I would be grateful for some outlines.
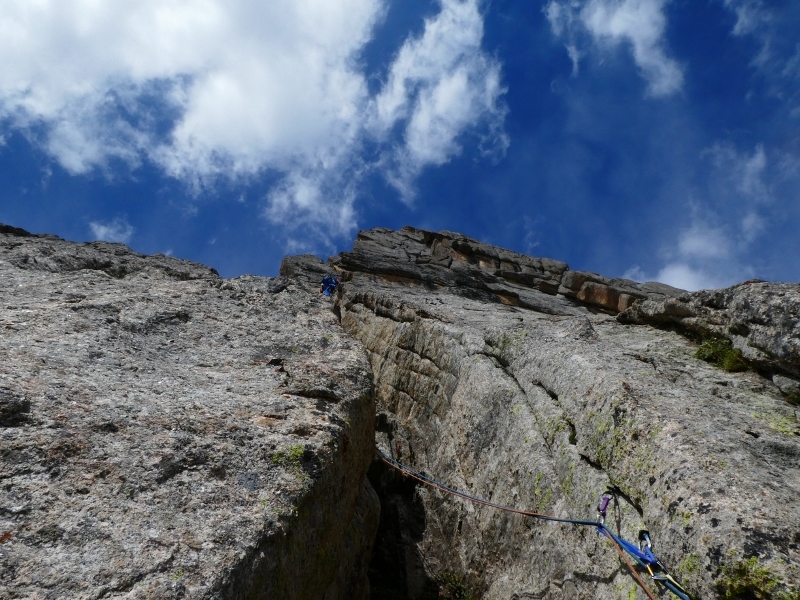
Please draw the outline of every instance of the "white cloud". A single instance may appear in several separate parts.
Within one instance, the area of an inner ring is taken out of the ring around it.
[[[671,263],[662,268],[654,279],[680,289],[691,291],[696,291],[702,289],[715,289],[728,286],[736,282],[736,279],[724,278],[715,273],[710,273],[702,269],[696,268],[684,263]]]
[[[737,282],[735,278],[720,277],[719,274],[702,269],[684,262],[669,262],[654,275],[648,274],[638,265],[633,265],[623,274],[624,278],[639,282],[657,281],[681,289],[689,291],[695,291],[703,289],[715,289],[725,287]]]
[[[708,164],[703,201],[690,204],[689,221],[667,239],[660,257],[661,266],[649,269],[648,273],[637,267],[630,268],[626,276],[639,280],[650,275],[653,279],[687,289],[727,286],[755,276],[765,277],[763,262],[758,267],[758,257],[753,248],[771,242],[766,236],[772,228],[781,227],[778,215],[789,215],[792,209],[787,204],[795,202],[800,164],[791,154],[785,154],[757,143],[752,149],[742,150],[730,143],[718,143],[700,153]]]
[[[700,153],[708,166],[706,175],[707,187],[703,195],[703,201],[694,201],[688,204],[688,221],[665,241],[659,257],[661,265],[646,271],[635,265],[624,275],[639,281],[651,279],[689,290],[723,287],[741,282],[758,274],[753,267],[753,245],[761,243],[770,223],[762,214],[774,200],[766,180],[774,180],[775,162],[763,146],[758,144],[752,151],[739,151],[731,144],[718,144]]]
[[[666,53],[664,37],[667,20],[663,10],[668,0],[550,0],[544,11],[556,36],[565,37],[569,40],[567,46],[573,64],[573,73],[577,71],[577,50],[569,51],[575,48],[581,33],[588,33],[596,46],[626,44],[630,46],[634,60],[648,86],[648,93],[655,97],[667,96],[681,90],[683,83],[683,73],[679,64]]]
[[[141,161],[141,155],[146,149],[150,140],[148,134],[133,127],[126,121],[110,114],[112,110],[105,98],[90,98],[87,102],[73,101],[48,122],[48,132],[42,143],[47,152],[57,160],[62,167],[72,174],[82,174],[97,166],[105,168],[110,159],[118,159],[135,168]]]
[[[386,12],[386,0],[270,0],[141,0],[125,3],[90,0],[6,0],[0,19],[0,119],[25,133],[70,172],[78,175],[96,168],[111,169],[119,160],[135,168],[144,160],[154,161],[167,173],[201,190],[219,178],[246,179],[269,172],[283,178],[267,197],[266,215],[276,223],[293,226],[303,219],[340,234],[355,227],[354,180],[377,167],[408,196],[417,174],[428,165],[440,165],[459,153],[464,132],[481,131],[504,148],[501,66],[481,49],[483,22],[477,0],[440,0],[440,12],[427,21],[421,36],[407,39],[389,68],[386,83],[376,96],[370,95],[360,56]],[[365,164],[359,154],[365,142],[379,142],[379,163]],[[391,134],[399,130],[405,133],[399,146]]]
[[[724,4],[737,18],[731,33],[735,36],[752,38],[757,44],[758,48],[750,63],[760,73],[759,84],[767,83],[766,92],[781,101],[790,117],[796,118],[800,112],[797,91],[800,80],[800,46],[797,35],[797,26],[799,13],[796,2],[770,3],[759,0],[724,0]],[[758,94],[763,93],[758,85],[751,93]]]
[[[525,253],[529,255],[534,255],[535,249],[540,246],[540,232],[544,225],[542,218],[533,218],[527,215],[523,215],[523,229],[525,234],[523,240]]]
[[[135,230],[125,219],[117,218],[112,221],[105,223],[97,221],[92,221],[89,225],[93,236],[97,240],[127,244],[132,237]]]
[[[738,222],[730,222],[695,205],[689,226],[682,228],[662,252],[662,266],[653,274],[644,270],[638,265],[631,266],[622,276],[637,281],[657,281],[690,291],[725,287],[745,280],[753,276],[753,270],[748,264],[748,248],[765,230],[765,221],[754,212],[750,212]]]
[[[422,36],[406,40],[392,64],[386,82],[375,101],[374,134],[384,139],[400,121],[404,126],[404,146],[387,157],[392,167],[392,182],[406,199],[413,195],[412,181],[425,166],[443,164],[460,151],[458,136],[472,123],[485,123],[493,143],[487,153],[504,154],[509,140],[501,131],[506,110],[500,99],[503,93],[499,63],[482,51],[483,22],[476,0],[443,0],[441,13],[426,21]]]
[[[5,4],[0,30],[11,34],[0,45],[4,68],[0,77],[1,111],[19,124],[43,122],[48,126],[51,151],[72,172],[83,172],[125,149],[132,154],[149,153],[174,175],[214,175],[224,169],[239,173],[257,171],[265,164],[313,149],[324,154],[352,129],[352,119],[364,102],[366,91],[363,75],[356,70],[355,57],[369,39],[382,7],[379,0],[274,0],[263,4],[240,0],[141,0],[132,4],[75,0],[31,2],[20,0]],[[164,105],[176,111],[178,119],[168,140],[156,136],[153,120]],[[154,106],[148,106],[148,95],[156,94]],[[124,119],[120,108],[134,113]]]
[[[763,145],[758,145],[752,157],[748,158],[743,165],[741,180],[739,188],[745,195],[760,200],[768,200],[770,195],[763,177],[767,163]]]
[[[744,35],[753,32],[770,20],[770,16],[760,0],[724,0],[725,5],[736,14],[737,20],[732,31],[733,35]]]
[[[302,228],[313,233],[313,237],[323,240],[330,234],[342,236],[350,235],[357,226],[355,203],[355,195],[352,186],[336,179],[330,186],[327,180],[332,179],[328,174],[316,175],[312,173],[303,173],[298,170],[287,175],[268,195],[268,205],[264,213],[269,220],[275,223],[279,223],[289,231],[294,232]],[[322,247],[333,246],[329,243],[320,243]]]
[[[572,44],[567,44],[566,46],[567,52],[569,57],[572,62],[572,76],[576,78],[579,73],[579,69],[581,54],[576,45]]]
[[[681,289],[692,291],[724,287],[744,279],[747,268],[742,266],[734,256],[738,247],[721,226],[712,226],[694,216],[690,225],[679,232],[676,242],[665,252],[666,264],[653,276],[647,276],[639,266],[634,266],[626,272],[625,276],[638,281],[656,280]]]
[[[685,259],[716,259],[727,258],[730,253],[730,241],[722,229],[710,227],[701,223],[693,223],[689,228],[682,231],[679,236],[677,247],[678,254]]]
[[[628,279],[639,282],[644,282],[652,280],[645,272],[640,265],[636,264],[631,266],[623,273],[622,278]]]
[[[741,219],[740,229],[742,238],[747,245],[755,241],[766,229],[767,221],[755,212],[750,212]]]
[[[788,78],[800,79],[800,43],[798,43],[795,48],[795,53],[786,61],[785,65],[781,71],[781,76]]]
[[[569,32],[573,24],[575,13],[575,9],[580,4],[574,4],[557,0],[551,0],[543,10],[544,13],[551,25],[551,29],[556,36],[561,36]]]
[[[786,154],[779,159],[776,165],[777,171],[782,179],[796,179],[800,178],[800,156],[788,154]]]

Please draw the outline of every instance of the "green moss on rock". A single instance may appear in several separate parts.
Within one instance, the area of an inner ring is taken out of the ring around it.
[[[439,598],[445,600],[474,600],[477,596],[472,595],[469,591],[463,577],[452,571],[443,571],[434,576],[435,581],[439,584]]]
[[[741,353],[738,349],[734,349],[730,340],[723,338],[712,338],[704,341],[696,351],[695,357],[715,365],[729,372],[739,372],[747,370],[747,365]]]
[[[800,600],[800,591],[796,589],[789,589],[783,583],[782,577],[772,572],[760,563],[756,556],[745,560],[740,561],[733,565],[723,567],[721,576],[717,582],[717,587],[721,597],[727,600]]]

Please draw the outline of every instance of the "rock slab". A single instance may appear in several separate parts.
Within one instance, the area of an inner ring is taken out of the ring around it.
[[[583,306],[615,314],[630,307],[637,300],[661,300],[679,296],[683,291],[663,284],[652,282],[643,284],[623,279],[612,279],[593,273],[570,270],[566,263],[546,258],[536,258],[488,245],[463,235],[447,231],[433,232],[407,227],[397,231],[380,228],[359,232],[352,251],[331,258],[331,265],[346,274],[350,272],[370,273],[388,281],[421,283],[430,287],[445,287],[473,295],[480,294],[483,299],[553,314],[580,313]]]
[[[76,244],[0,226],[0,536],[0,597],[5,599],[194,598],[368,598],[366,572],[378,516],[378,500],[364,476],[373,453],[373,405],[371,372],[359,343],[339,328],[330,301],[289,280],[252,277],[223,280],[211,268],[165,256],[142,256],[117,243]]]

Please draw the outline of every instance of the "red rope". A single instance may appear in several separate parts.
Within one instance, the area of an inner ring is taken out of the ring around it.
[[[628,559],[623,550],[614,538],[605,530],[603,530],[604,535],[610,540],[622,559],[625,563],[637,582],[650,599],[651,600],[657,600],[649,588],[648,588],[639,574]]]

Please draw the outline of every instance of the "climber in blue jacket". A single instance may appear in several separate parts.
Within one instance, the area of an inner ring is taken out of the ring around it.
[[[331,296],[331,293],[336,290],[336,289],[340,283],[339,279],[334,277],[330,275],[326,275],[323,279],[320,290],[325,296]]]

